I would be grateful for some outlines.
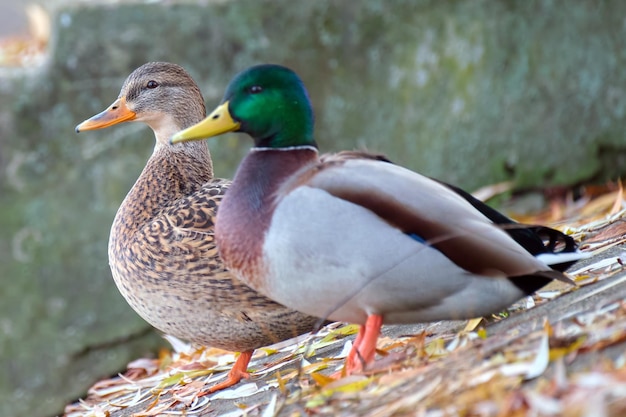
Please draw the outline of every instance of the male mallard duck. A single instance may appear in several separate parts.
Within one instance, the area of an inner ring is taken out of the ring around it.
[[[581,257],[572,239],[555,230],[542,227],[525,228],[459,190],[378,158],[337,155],[320,159],[313,135],[313,113],[307,92],[298,76],[289,69],[274,64],[253,67],[237,75],[228,86],[221,105],[203,121],[173,136],[174,143],[214,136],[230,131],[245,132],[254,139],[254,147],[242,162],[217,216],[216,239],[226,265],[242,280],[268,297],[307,314],[360,324],[361,328],[346,364],[347,373],[353,372],[374,359],[376,342],[382,323],[401,323],[470,318],[497,312],[555,279],[571,282],[561,271]],[[546,245],[542,240],[543,235],[550,239]]]
[[[172,63],[156,62],[140,66],[124,82],[118,99],[105,110],[78,125],[76,131],[99,129],[127,121],[140,121],[152,128],[156,137],[155,149],[138,179],[120,206],[112,226],[109,243],[109,260],[113,277],[122,295],[137,313],[160,331],[200,344],[241,352],[226,381],[209,388],[208,393],[237,383],[244,375],[254,349],[296,336],[311,330],[318,319],[289,309],[266,298],[236,279],[224,266],[216,248],[213,233],[216,210],[230,184],[227,180],[213,178],[212,161],[205,142],[171,145],[168,140],[172,134],[203,119],[206,113],[203,98],[197,85],[183,68]]]

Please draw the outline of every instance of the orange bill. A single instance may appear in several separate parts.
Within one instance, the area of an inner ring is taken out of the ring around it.
[[[75,131],[78,133],[83,131],[100,129],[124,122],[134,120],[136,117],[136,113],[129,109],[127,106],[125,97],[120,97],[106,109],[100,113],[95,115],[76,126]]]

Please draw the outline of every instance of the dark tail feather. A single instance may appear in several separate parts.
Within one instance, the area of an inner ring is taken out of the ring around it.
[[[544,226],[530,225],[526,225],[518,223],[506,216],[474,197],[469,193],[455,186],[436,180],[435,180],[453,191],[470,203],[476,209],[496,224],[500,225],[513,239],[530,253],[534,256],[545,253],[569,253],[576,252],[578,247],[576,243],[572,237],[568,236],[557,230]],[[554,269],[563,272],[576,262],[576,260],[549,265]]]

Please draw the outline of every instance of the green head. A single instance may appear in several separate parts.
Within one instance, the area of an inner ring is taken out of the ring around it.
[[[313,136],[314,118],[312,108],[306,89],[297,74],[285,67],[277,65],[258,65],[241,72],[230,82],[221,104],[203,121],[174,135],[171,140],[174,143],[191,140],[197,140],[219,135],[226,132],[235,131],[247,133],[254,139],[256,147],[280,148],[304,145],[316,146]]]

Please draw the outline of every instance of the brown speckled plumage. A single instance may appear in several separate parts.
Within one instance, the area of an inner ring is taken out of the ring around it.
[[[167,141],[174,132],[200,121],[205,115],[203,99],[196,85],[186,72],[177,65],[165,63],[149,63],[135,70],[124,83],[118,100],[108,110],[117,111],[116,103],[123,99],[129,110],[136,114],[131,120],[146,122],[154,131],[157,141],[155,149],[145,168],[119,208],[112,227],[109,245],[109,260],[114,279],[121,293],[138,314],[160,331],[197,343],[234,351],[247,351],[293,337],[311,330],[318,319],[291,310],[268,299],[237,280],[224,267],[215,244],[213,233],[216,210],[231,181],[213,178],[211,159],[205,142],[193,142],[172,146]],[[156,88],[147,87],[151,79],[159,84]],[[87,130],[83,123],[76,130]]]

